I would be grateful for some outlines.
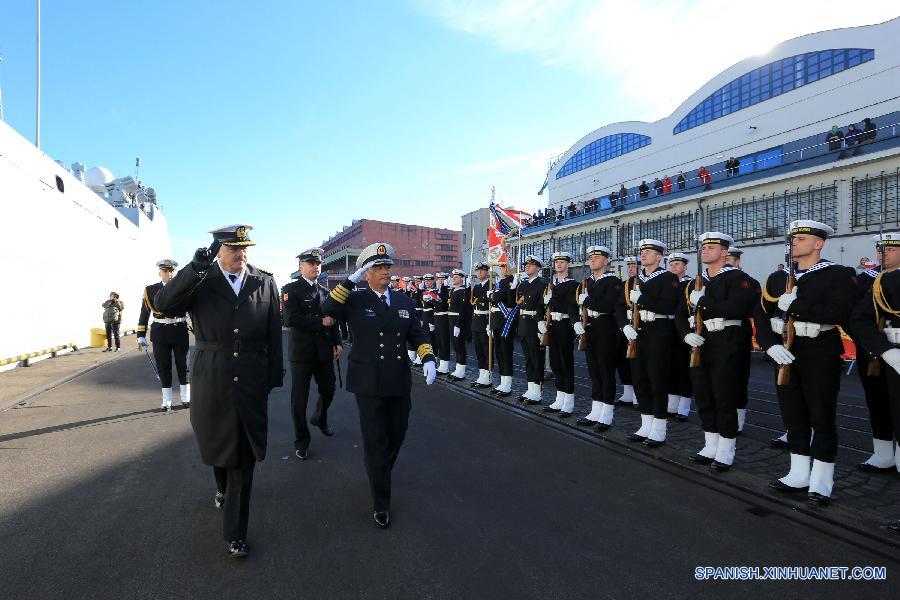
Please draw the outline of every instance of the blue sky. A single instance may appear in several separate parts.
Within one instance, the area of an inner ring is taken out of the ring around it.
[[[143,182],[155,188],[169,220],[175,258],[184,261],[199,244],[208,244],[207,230],[234,221],[255,225],[252,262],[275,271],[281,284],[295,267],[294,254],[321,242],[356,217],[459,228],[461,214],[486,205],[493,184],[502,203],[533,211],[545,201],[537,195],[549,159],[595,128],[620,120],[654,120],[671,112],[689,93],[727,66],[787,38],[827,28],[878,22],[897,15],[886,2],[780,2],[757,0],[740,23],[714,1],[633,0],[629,3],[573,0],[482,1],[442,0],[311,2],[298,0],[113,2],[44,0],[42,14],[42,149],[55,159],[109,167],[116,176],[133,173],[134,157],[141,156]],[[0,82],[7,122],[30,140],[34,130],[34,5],[22,0],[0,5]]]

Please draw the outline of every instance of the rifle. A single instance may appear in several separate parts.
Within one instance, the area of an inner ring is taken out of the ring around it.
[[[697,275],[695,280],[694,291],[700,291],[703,287],[703,279],[702,275],[703,271],[702,254],[702,245],[699,233],[696,235],[697,241],[697,258]],[[701,366],[701,351],[700,347],[693,347],[691,351],[689,367],[697,367]],[[691,309],[695,320],[695,332],[698,336],[702,333],[703,323],[702,316],[697,307],[695,306]],[[699,222],[699,218],[695,222],[695,233]]]
[[[585,328],[585,334],[579,335],[578,350],[585,351],[587,347],[586,330],[589,324],[589,316],[588,318],[586,303],[582,303],[581,310],[581,320],[582,324]],[[582,283],[578,290],[578,294],[579,296],[586,291],[587,278]]]
[[[639,304],[631,302],[629,286],[626,281],[625,289],[626,301],[626,306],[632,310],[632,326],[636,331],[640,325]],[[636,358],[636,340],[629,340],[626,353],[626,358],[631,359]],[[639,290],[639,281],[640,271],[642,267],[638,264],[634,279],[635,284],[634,289]]]
[[[885,255],[883,241],[883,230],[885,214],[885,186],[882,186],[882,192],[881,209],[879,231],[879,239],[877,247],[881,251],[880,266],[880,273],[884,273],[885,267]],[[867,377],[879,377],[882,372],[882,359],[876,355],[870,355],[870,360],[867,369]],[[877,328],[880,333],[883,333],[886,326],[886,317],[883,315],[877,319]]]
[[[542,335],[540,342],[540,346],[543,347],[549,346],[550,342],[550,327],[552,320],[551,306],[548,304],[545,310],[545,323],[547,327],[547,331]],[[553,274],[548,285],[551,295],[554,288],[553,283]]]
[[[786,284],[785,293],[789,293],[793,290],[795,283],[795,268],[793,259],[792,238],[792,234],[788,231],[786,237],[787,241],[786,254],[786,261],[788,264],[788,276]],[[789,314],[784,326],[782,337],[784,347],[789,351],[794,343],[795,332],[794,325],[795,317]],[[778,368],[777,380],[776,381],[777,385],[788,385],[790,382],[790,365],[783,365]]]
[[[493,334],[488,337],[488,346],[487,361],[488,371],[492,373],[493,353]],[[488,273],[488,287],[489,291],[488,294],[492,294],[493,282],[493,267],[491,267]],[[490,296],[488,296],[488,312],[487,319],[488,329],[491,325],[492,311],[492,303],[490,300]]]

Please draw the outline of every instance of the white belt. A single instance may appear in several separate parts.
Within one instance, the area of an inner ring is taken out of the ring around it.
[[[652,322],[658,319],[667,319],[669,320],[674,319],[674,315],[669,315],[656,313],[648,310],[641,310],[639,311],[641,322]]]
[[[486,315],[490,314],[490,311],[488,310],[478,310],[476,309],[472,312],[476,315]]]
[[[170,324],[183,323],[187,320],[184,318],[170,318],[158,319],[154,318],[154,322],[157,323],[169,325]]]
[[[502,312],[499,307],[491,307],[490,310],[490,312]]]
[[[435,312],[434,315],[437,316],[441,316],[448,315],[448,312],[444,311],[446,312]]]
[[[521,310],[518,312],[522,315],[527,316],[536,316],[539,312],[535,310]]]
[[[452,316],[459,316],[460,313],[456,312],[449,312],[449,311],[445,314]]]
[[[426,312],[432,311],[435,309],[431,308],[423,308],[419,309],[422,310]]]
[[[551,317],[552,321],[560,321],[564,319],[568,319],[569,317],[570,316],[566,313],[555,312],[551,312]]]
[[[833,330],[837,326],[830,324],[823,324],[808,322],[804,322],[794,321],[794,331],[796,335],[802,337],[815,338],[822,332]]]
[[[895,328],[887,327],[883,330],[889,342],[895,345],[900,345],[900,328]]]
[[[714,318],[710,319],[706,319],[702,322],[708,332],[715,332],[724,330],[726,327],[741,326],[742,322],[741,320],[730,320],[723,318]]]
[[[601,312],[595,311],[588,309],[587,311],[587,315],[591,318],[596,318],[605,315],[609,315],[610,313]]]

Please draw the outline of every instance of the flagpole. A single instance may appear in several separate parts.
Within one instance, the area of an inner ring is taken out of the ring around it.
[[[40,150],[40,106],[41,84],[40,72],[41,70],[41,25],[40,21],[41,11],[41,5],[40,0],[36,0],[36,43],[37,49],[36,62],[36,116],[35,145]]]

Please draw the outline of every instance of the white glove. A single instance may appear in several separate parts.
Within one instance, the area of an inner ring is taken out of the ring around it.
[[[588,296],[588,292],[583,292],[578,296],[578,300],[577,302],[579,306],[583,305],[584,301],[586,300]]]
[[[486,333],[489,338],[493,337],[493,333],[492,330],[490,326],[489,325],[486,329]]]
[[[885,362],[897,372],[900,373],[900,348],[894,348],[889,350],[888,350],[881,355]]]
[[[142,336],[137,338],[137,342],[140,346],[144,346],[145,347],[149,345],[145,337]]]
[[[371,263],[368,263],[355,271],[349,278],[353,283],[359,283],[364,278],[366,273],[371,265]]]
[[[430,332],[434,332],[436,328],[435,329],[435,325],[433,323],[429,323],[429,330]]]
[[[459,337],[461,332],[460,327],[458,326],[454,326],[453,331],[453,336],[455,337]]]
[[[692,347],[698,347],[702,346],[705,342],[705,338],[695,333],[688,333],[684,338],[684,342]]]
[[[705,288],[701,288],[700,290],[695,290],[690,292],[689,299],[692,305],[696,306],[700,298],[702,298],[705,294]]]
[[[638,333],[632,325],[628,324],[622,328],[622,330],[625,336],[629,341],[635,341],[638,337]]]
[[[550,303],[550,302],[552,298],[552,290],[549,285],[548,285],[543,296],[543,301],[545,305]]]
[[[789,293],[784,294],[779,297],[778,304],[779,309],[783,311],[788,311],[791,304],[797,297],[797,293],[796,288]]]
[[[795,359],[794,355],[786,348],[782,345],[778,344],[769,348],[766,352],[776,363],[783,366],[791,364]]]
[[[545,321],[539,321],[537,324],[539,334],[544,335],[547,331],[547,325]]]
[[[513,277],[512,281],[510,285],[510,289],[515,289],[519,283],[520,278],[520,274],[516,273]]]
[[[630,298],[631,303],[638,303],[640,297],[642,293],[639,289],[634,289],[630,291],[629,300]]]
[[[584,335],[585,331],[585,328],[583,324],[584,323],[579,322],[575,322],[573,327],[576,334],[577,335]]]
[[[434,361],[429,360],[429,361],[423,363],[423,371],[426,381],[426,385],[432,385],[436,377],[436,367]]]

